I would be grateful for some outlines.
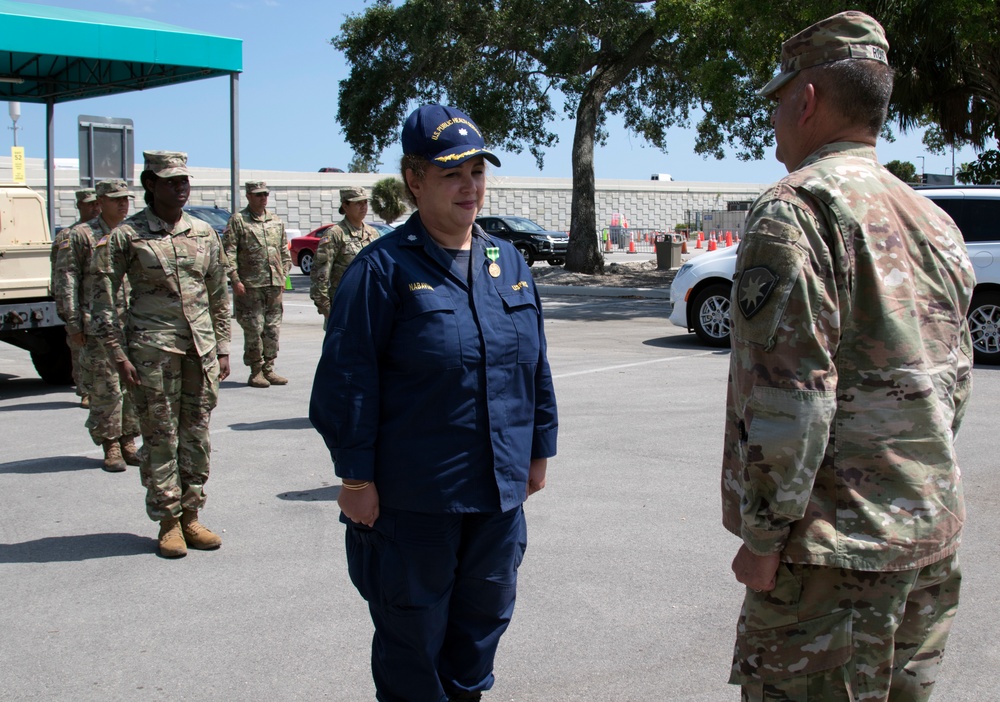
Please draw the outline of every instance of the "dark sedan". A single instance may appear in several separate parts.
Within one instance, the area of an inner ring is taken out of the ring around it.
[[[545,260],[551,265],[562,265],[565,261],[569,238],[568,232],[548,231],[530,219],[511,216],[481,216],[475,221],[488,233],[511,242],[521,253],[527,265],[532,266],[536,260]]]
[[[219,207],[203,206],[185,206],[183,209],[186,213],[209,224],[217,233],[221,237],[232,214],[227,209]]]

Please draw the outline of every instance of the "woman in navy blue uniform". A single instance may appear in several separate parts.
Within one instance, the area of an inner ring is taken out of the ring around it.
[[[486,161],[499,166],[472,119],[455,108],[427,104],[410,114],[403,127],[401,172],[416,211],[400,228],[367,246],[348,268],[334,298],[327,333],[312,392],[310,419],[326,442],[342,485],[338,500],[345,528],[349,577],[368,604],[373,621],[372,672],[380,702],[440,702],[477,699],[492,686],[494,654],[513,613],[517,571],[527,544],[522,502],[545,485],[546,459],[556,454],[557,414],[538,294],[521,254],[508,243],[491,237],[473,223],[484,202]]]

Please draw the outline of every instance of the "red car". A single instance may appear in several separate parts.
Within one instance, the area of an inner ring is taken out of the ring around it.
[[[314,257],[320,240],[325,232],[332,224],[327,224],[317,228],[305,235],[295,237],[290,240],[290,252],[293,263],[299,267],[303,274],[311,274]],[[380,236],[391,232],[394,228],[381,223],[366,222],[379,232]]]

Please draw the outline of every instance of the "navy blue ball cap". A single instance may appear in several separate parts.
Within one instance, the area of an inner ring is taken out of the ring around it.
[[[423,156],[436,166],[443,168],[453,168],[476,156],[482,156],[496,166],[500,166],[500,160],[485,148],[485,142],[478,127],[466,114],[454,107],[430,104],[415,109],[405,121],[402,131],[403,154]]]

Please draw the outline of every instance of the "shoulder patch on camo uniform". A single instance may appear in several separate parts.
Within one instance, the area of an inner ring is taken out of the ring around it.
[[[740,277],[736,289],[736,303],[745,318],[750,319],[761,309],[775,288],[779,278],[765,266],[757,266],[744,271]]]

